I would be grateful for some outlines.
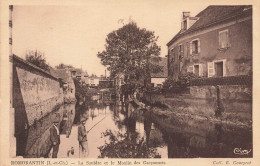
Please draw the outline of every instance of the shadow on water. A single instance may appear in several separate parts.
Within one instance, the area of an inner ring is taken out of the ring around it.
[[[69,136],[73,123],[75,115],[75,104],[72,104],[68,105],[63,105],[57,108],[42,118],[38,120],[31,126],[26,129],[24,134],[28,136],[24,139],[19,140],[22,137],[17,137],[18,142],[19,141],[20,142],[24,141],[23,143],[25,148],[24,149],[23,154],[22,156],[26,158],[34,158],[45,157],[43,158],[49,157],[49,152],[51,151],[52,145],[50,138],[50,128],[52,127],[54,120],[60,119],[59,120],[58,126],[61,135],[65,135]],[[19,148],[19,144],[17,147]]]
[[[192,119],[186,120],[185,118],[173,117],[166,119],[162,117],[155,116],[151,111],[145,110],[139,110],[135,108],[130,104],[123,108],[119,108],[116,112],[114,109],[114,120],[118,127],[119,128],[125,128],[125,132],[113,132],[109,130],[102,134],[109,138],[110,143],[107,143],[99,148],[101,153],[99,157],[120,158],[158,157],[179,158],[196,158],[200,157],[207,158],[237,158],[246,157],[244,158],[252,157],[252,130],[232,125],[217,123],[212,123],[208,121],[204,121]],[[249,152],[248,154],[236,153],[234,149],[241,149]],[[118,117],[119,112],[123,113],[124,117],[121,121]],[[137,126],[138,122],[143,129],[138,129]]]
[[[250,129],[242,128],[237,126],[218,123],[211,123],[208,121],[202,121],[193,119],[189,119],[189,121],[184,120],[180,118],[174,117],[170,119],[166,119],[160,118],[152,114],[152,120],[156,125],[163,135],[163,140],[167,143],[168,151],[168,158],[193,158],[197,157],[210,158],[231,158],[252,157],[252,130]],[[248,154],[238,154],[233,151],[237,148],[241,148],[243,150],[247,150],[251,152]]]

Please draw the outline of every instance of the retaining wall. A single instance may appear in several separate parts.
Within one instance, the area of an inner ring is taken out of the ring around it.
[[[23,141],[26,141],[27,138],[23,138],[24,133],[26,133],[29,128],[38,121],[43,118],[51,112],[58,108],[63,102],[63,91],[59,79],[58,79],[47,72],[28,62],[16,56],[13,56],[13,106],[15,110],[15,135],[17,138],[17,155],[24,155],[24,148],[20,148],[19,146],[23,146]]]

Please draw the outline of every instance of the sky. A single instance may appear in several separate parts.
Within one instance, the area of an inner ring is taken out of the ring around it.
[[[181,29],[181,16],[183,11],[190,11],[192,16],[194,16],[211,4],[207,2],[203,3],[189,2],[176,5],[176,1],[148,1],[143,1],[91,1],[83,5],[75,5],[71,6],[59,5],[46,5],[14,6],[13,17],[13,53],[25,59],[26,50],[37,50],[45,53],[46,61],[53,67],[61,63],[73,65],[74,67],[81,68],[91,74],[95,74],[100,75],[105,73],[105,67],[101,65],[100,60],[96,54],[103,51],[107,34],[121,27],[131,19],[136,22],[139,27],[155,32],[155,35],[159,37],[157,44],[161,47],[161,57],[167,56],[167,42]],[[118,20],[124,19],[123,23]]]

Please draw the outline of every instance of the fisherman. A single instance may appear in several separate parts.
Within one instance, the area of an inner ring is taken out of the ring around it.
[[[59,149],[60,139],[60,135],[58,126],[59,124],[59,116],[56,116],[55,121],[54,119],[53,124],[51,128],[50,129],[50,139],[52,143],[53,152],[52,153],[52,158],[57,158],[58,151]]]
[[[87,157],[88,155],[88,148],[87,139],[87,135],[88,131],[87,133],[85,126],[86,120],[86,118],[82,117],[80,119],[80,125],[78,127],[78,133],[79,149],[79,157]]]

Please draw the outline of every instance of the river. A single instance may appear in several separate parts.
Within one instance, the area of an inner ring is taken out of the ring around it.
[[[226,157],[252,157],[252,130],[230,125],[225,125],[221,123],[214,123],[192,120],[186,122],[176,118],[168,119],[156,116],[150,110],[140,110],[130,104],[127,106],[119,106],[115,104],[107,105],[100,103],[91,102],[84,105],[73,104],[65,105],[54,114],[62,114],[59,126],[60,134],[60,144],[58,154],[58,158],[79,158],[78,129],[80,116],[84,115],[87,119],[85,126],[89,132],[87,136],[88,142],[88,158],[97,158],[101,157],[116,158],[193,158],[201,157],[205,158]],[[27,137],[27,143],[33,145],[26,145],[28,153],[26,157],[51,157],[44,153],[49,152],[50,146],[46,147],[48,143],[48,127],[44,133],[40,129],[28,130]],[[46,118],[46,123],[43,119],[39,128],[43,128],[44,124],[51,125],[47,122],[52,118]],[[29,138],[35,135],[29,133],[38,133],[39,139],[35,139]],[[45,140],[44,144],[36,140]]]

